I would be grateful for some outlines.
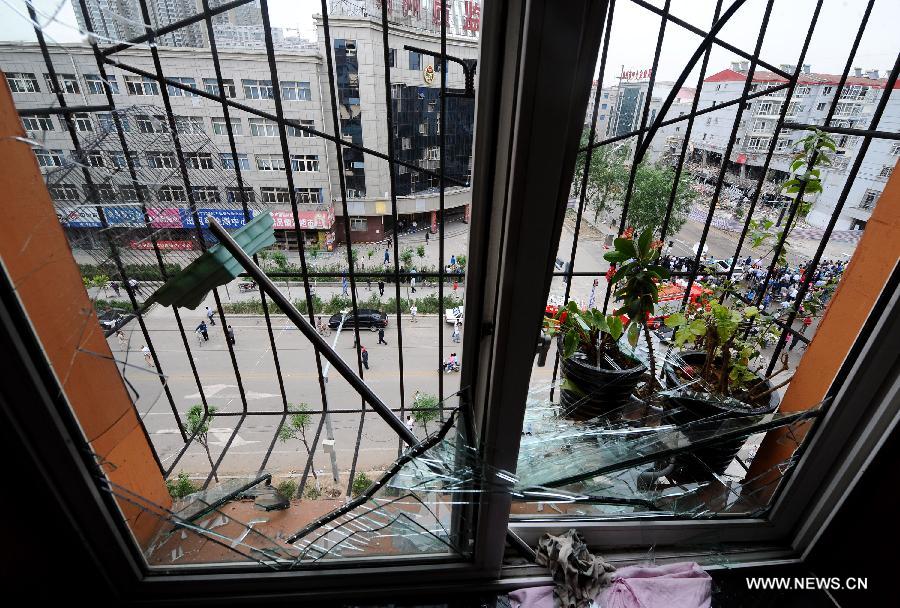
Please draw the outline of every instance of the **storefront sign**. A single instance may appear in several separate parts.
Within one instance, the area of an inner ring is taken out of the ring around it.
[[[426,84],[430,85],[434,82],[435,76],[435,71],[433,65],[430,64],[425,66],[423,70],[423,79]]]
[[[141,227],[145,226],[143,213],[139,206],[128,206],[123,205],[119,206],[104,206],[103,211],[108,225],[118,227]]]
[[[189,240],[161,240],[156,242],[158,247],[161,251],[186,250],[193,250],[193,242]],[[142,240],[140,241],[132,241],[129,246],[131,249],[144,250],[149,250],[153,249],[153,243],[149,240]]]
[[[244,210],[238,209],[198,208],[197,213],[200,219],[202,227],[208,228],[209,224],[208,217],[212,216],[226,229],[234,229],[243,226],[245,222]],[[193,229],[195,226],[192,213],[189,209],[179,209],[183,227],[187,229]],[[252,215],[252,209],[250,213]]]
[[[306,210],[299,210],[298,215],[299,215],[300,229],[311,230],[323,230],[331,228],[335,219],[333,206],[326,209],[312,211]],[[271,211],[274,222],[274,228],[279,229],[295,229],[294,216],[292,211]]]
[[[62,209],[57,208],[57,215],[62,226],[70,227],[101,227],[102,225],[95,206],[89,205],[70,207]]]
[[[151,227],[156,228],[182,228],[181,216],[178,208],[149,208],[148,213]]]

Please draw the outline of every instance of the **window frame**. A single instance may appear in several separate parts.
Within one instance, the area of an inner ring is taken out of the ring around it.
[[[5,74],[12,93],[40,93],[42,92],[37,79],[35,73],[23,72],[10,72]],[[21,84],[25,87],[20,88]]]

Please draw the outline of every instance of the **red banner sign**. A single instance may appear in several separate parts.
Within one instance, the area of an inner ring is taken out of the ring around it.
[[[622,70],[621,78],[626,80],[645,79],[649,79],[652,74],[652,69],[644,69],[640,70]]]
[[[330,229],[334,223],[335,219],[333,206],[328,208],[314,211],[304,210],[299,210],[300,229],[319,230]],[[274,229],[295,229],[294,216],[292,211],[272,211],[271,214],[274,219]]]

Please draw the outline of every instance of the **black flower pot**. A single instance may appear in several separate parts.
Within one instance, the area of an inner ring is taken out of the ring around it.
[[[672,406],[665,416],[665,422],[681,426],[700,420],[715,417],[715,421],[711,421],[701,429],[681,431],[690,439],[701,439],[710,436],[710,431],[725,425],[729,419],[753,416],[761,416],[775,412],[780,404],[780,397],[776,390],[769,394],[767,403],[760,405],[725,403],[718,401],[713,398],[705,399],[698,394],[669,396],[668,401]],[[687,455],[678,458],[678,473],[679,481],[692,481],[711,478],[711,471],[720,475],[724,473],[745,442],[746,438],[739,438],[727,442],[693,451],[693,456]],[[664,366],[664,380],[667,389],[671,390],[682,384],[676,373],[676,369],[671,360],[667,360]],[[706,359],[706,353],[699,351],[689,351],[681,353],[681,357],[686,364],[699,368],[703,365]],[[766,380],[766,389],[772,388],[772,384]]]
[[[632,358],[633,366],[621,370],[591,365],[585,356],[577,352],[571,357],[562,359],[562,375],[577,391],[564,388],[559,392],[563,415],[576,420],[585,420],[593,418],[607,416],[626,405],[647,368],[638,360]]]

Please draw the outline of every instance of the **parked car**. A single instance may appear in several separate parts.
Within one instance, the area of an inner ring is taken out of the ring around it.
[[[107,309],[98,313],[98,320],[102,328],[108,333],[114,332],[124,325],[130,319],[132,315],[123,315],[119,311],[112,309]]]
[[[464,315],[464,306],[460,306],[445,310],[445,318],[447,323],[453,324],[457,322],[462,322]]]
[[[373,332],[379,328],[385,328],[388,324],[388,319],[386,313],[373,309],[359,309],[356,318],[352,312],[348,313],[344,322],[344,327],[353,327],[358,319],[359,327],[362,328],[369,327]],[[340,324],[343,315],[339,313],[331,316],[329,320],[328,324],[331,329],[337,329]]]
[[[718,272],[726,272],[731,268],[732,258],[727,259],[717,260],[713,263],[713,268]],[[739,263],[735,267],[734,271],[732,274],[732,280],[736,282],[742,281],[746,270],[744,266]]]

